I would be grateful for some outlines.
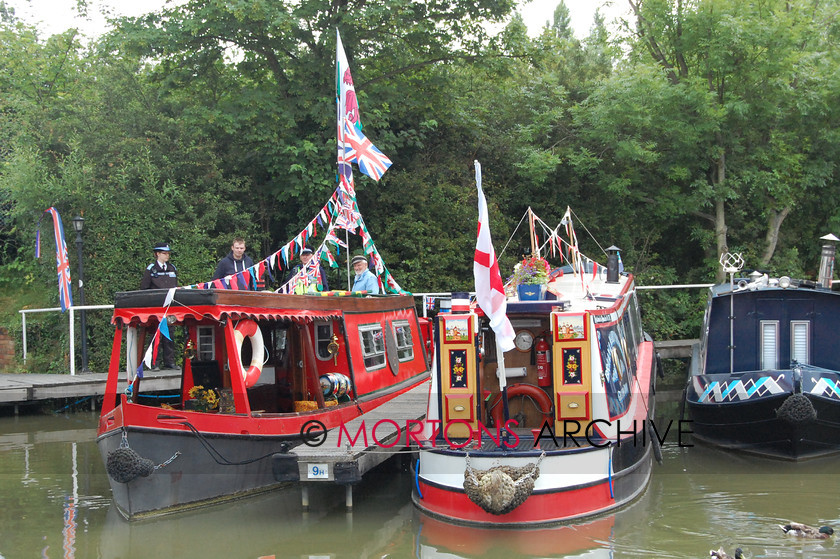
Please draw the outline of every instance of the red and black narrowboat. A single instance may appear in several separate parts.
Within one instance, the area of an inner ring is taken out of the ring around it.
[[[302,441],[308,430],[332,429],[388,401],[429,378],[427,337],[410,295],[360,296],[290,295],[255,291],[176,289],[117,293],[113,318],[115,330],[106,391],[99,424],[97,442],[108,471],[115,505],[127,519],[154,515],[265,491],[297,476],[296,458],[288,452]],[[144,391],[141,375],[136,373],[145,347],[160,328],[161,321],[165,321],[172,336],[185,348],[178,393],[165,399]]]

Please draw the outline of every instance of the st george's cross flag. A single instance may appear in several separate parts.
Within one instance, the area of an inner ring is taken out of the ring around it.
[[[489,226],[489,219],[486,201],[481,185],[481,169],[479,161],[475,161],[476,177],[476,182],[478,193],[478,210],[479,216],[477,238],[474,260],[474,272],[476,300],[480,308],[490,320],[490,325],[496,336],[497,346],[504,352],[513,350],[515,333],[511,323],[506,314],[506,297],[491,237]]]

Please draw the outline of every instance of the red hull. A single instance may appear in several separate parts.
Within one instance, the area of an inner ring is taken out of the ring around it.
[[[465,493],[457,493],[419,482],[422,499],[415,498],[415,504],[426,512],[446,518],[473,524],[499,524],[502,519],[505,524],[530,524],[559,523],[609,510],[619,505],[611,496],[608,482],[588,487],[567,491],[537,494],[533,494],[521,505],[509,513],[502,516],[497,516],[486,512],[470,500]]]

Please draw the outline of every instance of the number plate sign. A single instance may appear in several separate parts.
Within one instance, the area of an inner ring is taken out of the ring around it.
[[[308,472],[307,479],[329,479],[329,471],[328,464],[308,464]]]

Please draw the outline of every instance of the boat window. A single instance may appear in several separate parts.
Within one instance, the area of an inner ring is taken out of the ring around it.
[[[630,331],[632,336],[633,344],[636,345],[640,344],[643,340],[643,336],[637,297],[635,292],[633,292],[630,299],[627,312],[630,318]]]
[[[315,342],[317,355],[318,359],[324,361],[332,359],[332,354],[329,353],[328,347],[332,340],[333,329],[331,323],[315,322]]]
[[[367,370],[375,370],[385,367],[385,347],[384,343],[383,330],[381,324],[370,324],[368,325],[361,325],[359,329],[362,352],[365,366]]]
[[[778,329],[779,325],[778,321],[761,321],[760,325],[761,331],[761,370],[778,369]]]
[[[214,328],[211,326],[200,326],[197,328],[198,346],[198,361],[211,361],[215,359],[215,343]]]
[[[286,327],[283,327],[272,330],[272,343],[274,363],[276,365],[282,365],[286,354],[288,335],[288,331]]]
[[[408,321],[394,321],[393,325],[396,341],[398,358],[400,362],[410,361],[414,358],[411,330]]]
[[[809,335],[810,323],[807,321],[791,321],[791,360],[795,360],[801,364],[809,364]]]

